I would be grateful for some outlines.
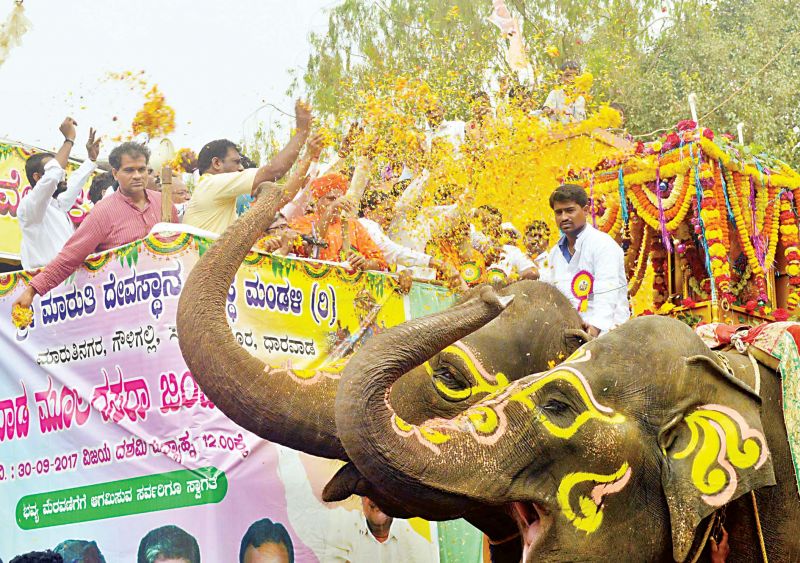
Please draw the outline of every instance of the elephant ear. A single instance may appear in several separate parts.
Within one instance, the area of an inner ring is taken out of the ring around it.
[[[574,352],[577,349],[594,338],[585,331],[581,329],[566,329],[564,332],[564,340],[570,353]]]
[[[676,561],[684,561],[692,545],[697,528],[701,521],[722,506],[755,489],[775,484],[772,462],[762,425],[760,413],[761,400],[749,387],[734,377],[710,357],[698,355],[686,358],[682,381],[691,383],[696,395],[679,405],[677,414],[660,430],[658,440],[664,459],[662,466],[662,484],[669,508],[673,543],[673,556]]]

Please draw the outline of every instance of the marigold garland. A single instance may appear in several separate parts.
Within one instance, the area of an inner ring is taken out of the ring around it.
[[[716,198],[713,188],[714,179],[709,169],[701,170],[701,183],[704,187],[700,215],[704,227],[710,261],[712,279],[716,286],[727,300],[732,303],[730,282],[731,278],[728,258],[729,250],[729,244],[725,239],[726,230],[723,225],[727,222],[726,216],[721,213],[719,203]]]
[[[794,310],[800,303],[800,241],[798,237],[798,228],[791,193],[784,190],[780,196],[780,229],[781,241],[784,247],[784,255],[787,261],[786,272],[789,276],[789,294],[787,298],[787,305],[790,310]]]

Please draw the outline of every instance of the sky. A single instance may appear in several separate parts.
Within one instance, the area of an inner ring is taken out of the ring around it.
[[[47,149],[54,149],[62,139],[58,126],[67,114],[78,122],[78,138],[73,155],[82,159],[89,125],[107,138],[101,156],[112,149],[110,137],[123,133],[144,101],[142,92],[108,78],[108,72],[145,71],[145,79],[159,87],[176,113],[176,131],[169,136],[176,148],[189,147],[198,151],[204,143],[217,138],[229,138],[237,142],[254,131],[259,121],[282,120],[286,125],[294,121],[269,107],[258,109],[268,102],[292,114],[294,102],[286,96],[292,68],[302,78],[309,52],[309,33],[327,30],[327,11],[340,2],[334,0],[25,0],[25,13],[33,25],[0,68],[0,137]],[[0,0],[0,21],[4,21],[13,6],[13,0]]]

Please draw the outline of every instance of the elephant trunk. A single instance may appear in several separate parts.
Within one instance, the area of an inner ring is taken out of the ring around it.
[[[493,461],[471,449],[467,439],[455,428],[448,435],[446,445],[436,437],[429,441],[425,436],[425,431],[398,419],[387,400],[392,384],[406,372],[427,360],[444,348],[481,327],[501,313],[513,297],[498,298],[492,289],[487,286],[479,297],[439,313],[402,324],[372,338],[350,360],[344,371],[336,401],[336,421],[340,439],[350,458],[364,477],[375,487],[386,492],[397,491],[412,512],[426,513],[433,504],[440,510],[440,519],[460,517],[475,509],[474,489],[464,483],[468,475],[482,474],[488,476],[494,472],[488,467]],[[454,455],[441,455],[437,442],[452,451]],[[489,487],[480,493],[497,493],[497,487]]]
[[[288,370],[271,368],[238,345],[227,322],[225,312],[228,291],[242,262],[282,205],[282,192],[276,189],[262,195],[250,211],[237,220],[201,258],[190,273],[178,304],[177,327],[181,352],[193,376],[204,392],[224,414],[239,425],[265,439],[321,457],[347,459],[337,436],[333,417],[333,402],[339,380],[324,376],[302,383]]]

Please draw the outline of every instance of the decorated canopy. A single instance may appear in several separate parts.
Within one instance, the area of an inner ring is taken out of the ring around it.
[[[592,220],[598,228],[618,238],[626,250],[626,262],[632,295],[643,290],[642,282],[649,263],[653,271],[652,304],[654,312],[667,313],[677,306],[692,310],[699,302],[710,301],[716,315],[733,307],[745,313],[778,318],[787,316],[800,303],[800,260],[796,198],[800,196],[800,175],[783,162],[766,154],[757,154],[726,136],[715,137],[711,130],[698,128],[694,122],[686,121],[657,141],[637,144],[634,153],[614,160],[606,159],[593,169],[570,172],[572,180],[585,186],[591,198]]]

